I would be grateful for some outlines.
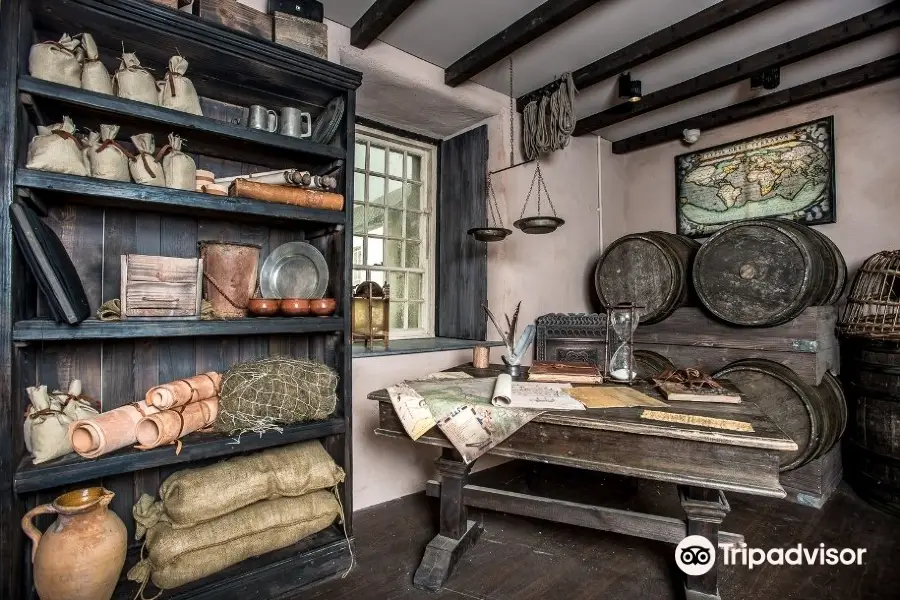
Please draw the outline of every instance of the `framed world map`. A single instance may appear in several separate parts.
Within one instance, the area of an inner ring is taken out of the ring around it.
[[[676,216],[678,234],[701,239],[732,222],[760,218],[786,218],[808,225],[835,223],[834,157],[833,117],[829,117],[721,146],[675,156],[677,202]]]

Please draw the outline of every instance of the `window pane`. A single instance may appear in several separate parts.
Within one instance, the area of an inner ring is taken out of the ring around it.
[[[385,273],[381,271],[369,271],[368,280],[376,283],[380,286],[383,286],[385,282]]]
[[[422,220],[422,213],[408,212],[406,214],[406,231],[405,236],[410,239],[420,239],[420,227]]]
[[[384,256],[384,240],[377,238],[368,238],[367,251],[367,256],[366,265],[375,266],[380,266],[383,264]]]
[[[386,202],[389,206],[393,206],[401,209],[403,205],[402,188],[402,182],[397,180],[389,179],[388,182],[388,193],[386,198]]]
[[[390,299],[403,299],[405,296],[405,279],[406,275],[405,272],[392,271],[389,276],[390,292]]]
[[[356,172],[354,174],[354,199],[361,202],[365,200],[365,174]]]
[[[384,173],[385,169],[386,150],[384,148],[373,145],[370,146],[369,161],[369,171],[373,172]]]
[[[422,275],[418,273],[408,273],[408,293],[407,297],[410,299],[419,300],[423,299],[422,292],[423,292],[422,285]]]
[[[354,203],[353,220],[354,223],[353,228],[353,233],[359,234],[363,234],[366,232],[365,225],[365,205],[360,203]]]
[[[420,268],[420,243],[411,241],[406,243],[406,257],[405,266],[409,268]]]
[[[361,143],[356,143],[355,148],[355,168],[363,170],[366,168],[366,145]]]
[[[407,328],[418,328],[422,327],[421,322],[421,316],[423,305],[422,303],[408,303],[408,321]]]
[[[355,236],[353,238],[353,253],[352,264],[356,265],[363,264],[364,259],[363,250],[363,237]]]
[[[370,176],[369,180],[368,199],[371,204],[384,204],[385,182],[384,177]]]
[[[384,266],[397,267],[403,266],[401,263],[402,259],[402,248],[403,242],[396,240],[386,240],[386,252]]]
[[[403,219],[403,210],[395,209],[390,208],[388,211],[388,224],[387,235],[395,237],[402,237],[403,235],[402,229]]]
[[[404,328],[405,304],[404,302],[398,302],[390,301],[390,328],[394,329],[395,328],[400,329]]]
[[[407,183],[405,187],[406,191],[406,209],[423,210],[421,197],[422,189],[421,191],[422,186],[419,184],[411,183]]]
[[[361,283],[366,280],[366,272],[362,270],[353,270],[352,274],[352,278],[353,286],[355,287]]]
[[[385,211],[384,207],[371,205],[367,207],[366,216],[366,230],[369,234],[382,235],[384,234],[384,217]]]
[[[400,152],[390,151],[389,155],[388,172],[390,175],[398,177],[403,177],[403,154]]]
[[[419,156],[407,155],[407,165],[406,178],[418,181],[421,181],[421,159]]]

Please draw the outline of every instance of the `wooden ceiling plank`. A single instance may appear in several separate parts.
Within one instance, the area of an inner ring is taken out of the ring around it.
[[[785,66],[895,27],[900,26],[900,0],[895,1],[863,14],[768,49],[672,86],[645,95],[639,103],[626,102],[582,118],[578,120],[574,135],[583,135],[629,119],[747,79],[752,75],[769,68]]]
[[[900,53],[806,83],[765,95],[621,140],[612,144],[612,153],[621,154],[632,152],[681,138],[684,129],[695,128],[706,131],[840,93],[845,92],[892,78],[900,77]]]
[[[460,85],[499,61],[590,7],[598,2],[603,2],[609,0],[548,0],[471,51],[445,69],[445,84],[454,87]]]
[[[365,48],[388,28],[404,11],[412,5],[415,0],[376,0],[351,28],[351,42],[352,46],[363,49]]]

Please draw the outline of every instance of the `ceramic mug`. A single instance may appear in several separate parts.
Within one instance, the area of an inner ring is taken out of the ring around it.
[[[278,121],[278,116],[276,112],[261,105],[251,105],[249,108],[249,119],[248,124],[250,128],[272,132],[277,131]]]
[[[310,113],[301,111],[300,109],[291,107],[284,107],[281,112],[281,120],[280,134],[300,138],[310,137],[312,126]]]

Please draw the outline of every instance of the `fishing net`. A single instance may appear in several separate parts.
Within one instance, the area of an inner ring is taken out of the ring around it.
[[[329,366],[318,362],[301,359],[275,356],[234,366],[224,374],[221,384],[219,416],[214,427],[219,431],[230,433],[262,432],[281,429],[280,425],[324,419],[334,411],[336,404],[337,375]]]

